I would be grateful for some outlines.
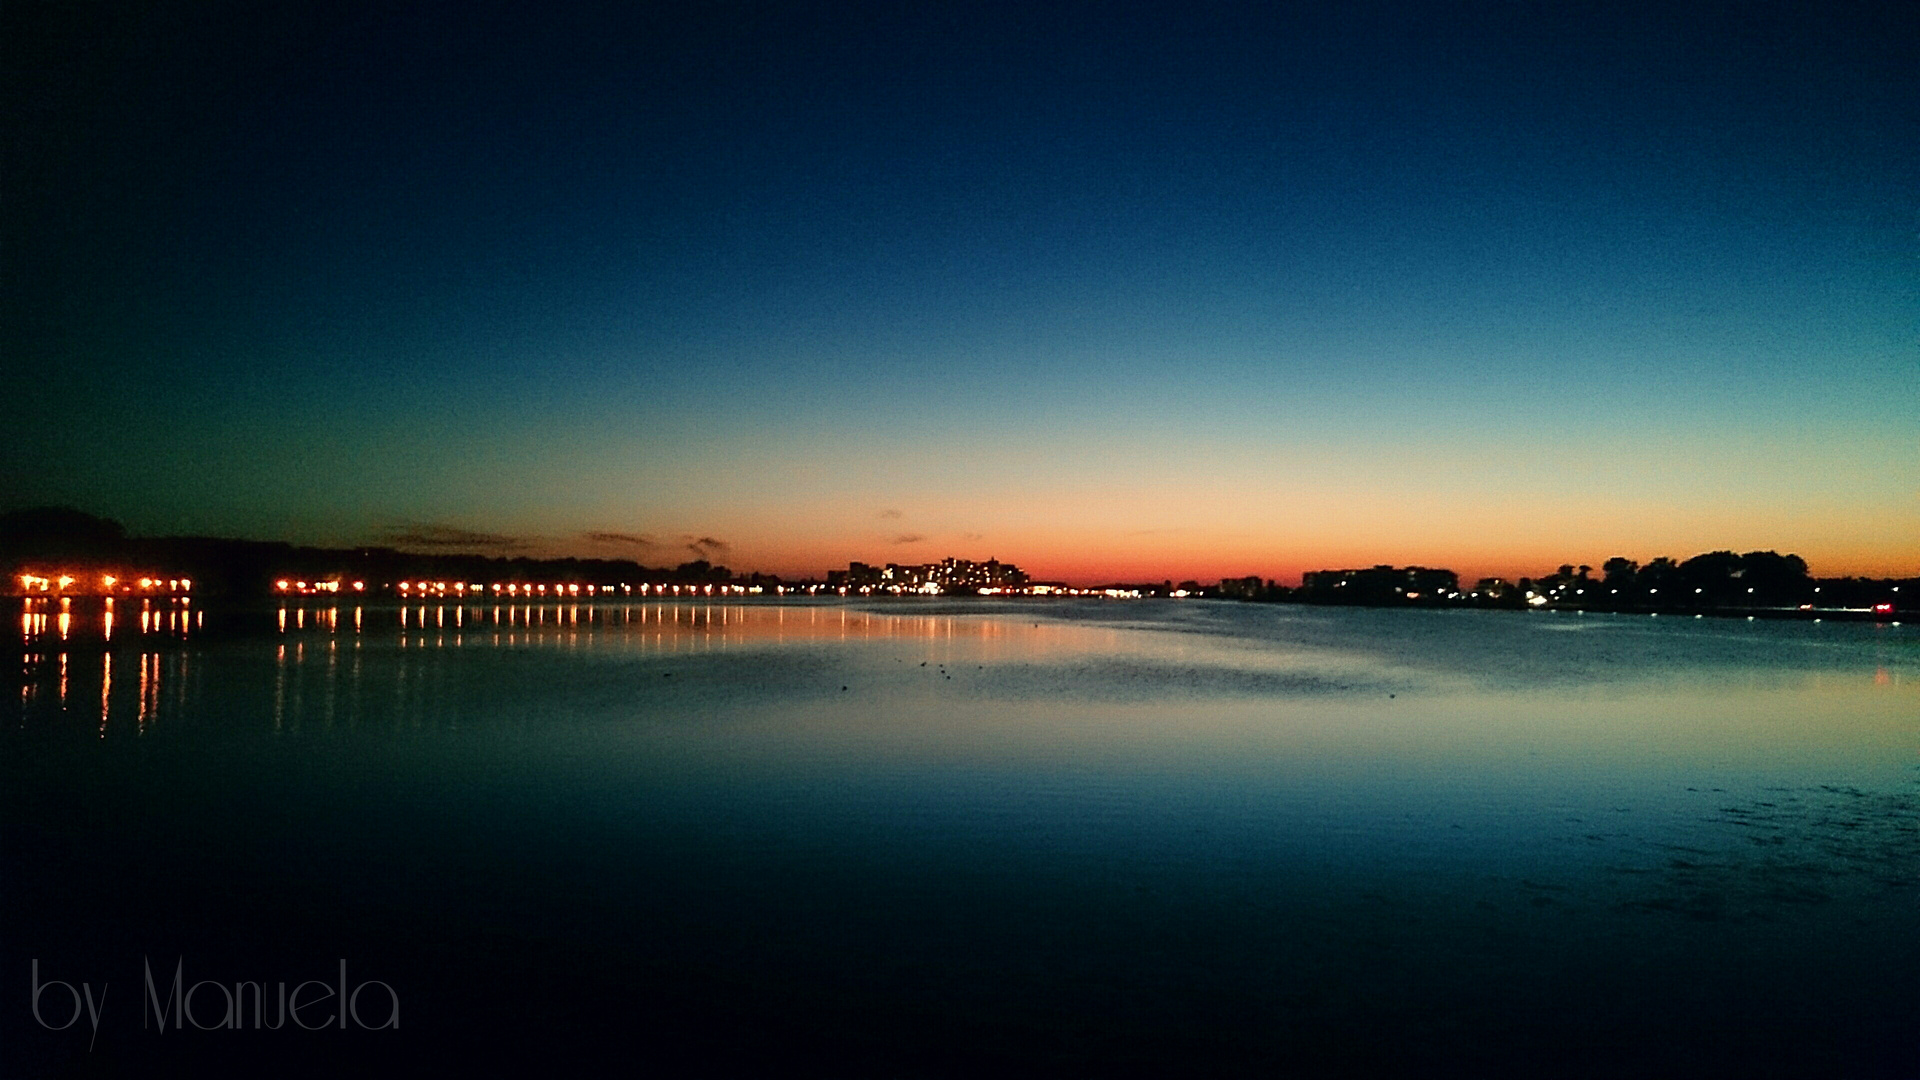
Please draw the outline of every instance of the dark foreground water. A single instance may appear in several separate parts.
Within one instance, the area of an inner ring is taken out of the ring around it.
[[[1234,1074],[1920,1076],[1920,637],[1913,627],[1556,614],[1393,612],[1148,601],[1082,604],[428,606],[215,613],[121,610],[109,639],[99,610],[15,612],[18,659],[0,698],[1,920],[0,1050],[6,1075],[120,1075],[194,1067],[314,1074],[609,1069],[652,1075]],[[339,1027],[340,962],[355,1009]],[[280,987],[310,1004],[283,1021]],[[86,990],[102,1000],[61,1031]]]

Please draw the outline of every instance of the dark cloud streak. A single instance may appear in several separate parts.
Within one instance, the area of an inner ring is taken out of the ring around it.
[[[455,526],[427,523],[413,523],[387,529],[382,536],[383,542],[402,548],[422,548],[453,551],[489,550],[494,551],[524,551],[533,545],[527,538],[467,529]]]
[[[617,544],[645,548],[652,548],[660,545],[651,535],[616,532],[602,532],[596,531],[583,534],[585,539],[595,543],[606,544]]]

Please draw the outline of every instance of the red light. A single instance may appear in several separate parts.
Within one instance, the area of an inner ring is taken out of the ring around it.
[[[1873,607],[1874,614],[1891,614],[1893,611],[1893,603],[1880,603]]]

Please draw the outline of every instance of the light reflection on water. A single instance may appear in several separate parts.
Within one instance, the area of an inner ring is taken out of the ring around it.
[[[409,725],[432,724],[477,687],[489,687],[502,714],[523,713],[537,701],[557,723],[583,716],[646,716],[651,705],[798,709],[838,678],[855,696],[832,704],[850,717],[885,701],[916,710],[911,724],[861,733],[879,739],[966,729],[951,718],[979,708],[997,715],[1042,709],[1013,741],[1112,737],[1122,744],[1191,739],[1199,749],[1244,722],[1297,749],[1303,742],[1358,751],[1386,740],[1421,758],[1486,753],[1547,738],[1601,759],[1637,746],[1700,747],[1762,757],[1809,746],[1850,744],[1870,758],[1909,733],[1875,718],[1920,713],[1920,649],[1905,628],[1586,619],[1576,621],[1496,614],[1426,620],[1422,612],[1306,611],[1196,604],[1128,608],[1057,604],[885,609],[838,604],[612,603],[343,605],[286,603],[272,610],[269,629],[232,615],[236,631],[207,636],[206,611],[183,602],[142,601],[135,612],[28,601],[21,609],[20,719],[86,711],[102,733],[145,731],[166,712],[189,709],[221,723],[246,723],[245,699],[270,683],[272,728],[392,718],[370,685],[391,686]],[[701,659],[666,700],[645,665]],[[187,680],[207,664],[218,674],[203,700]],[[115,655],[139,674],[115,691]],[[1104,737],[1062,718],[1097,714]],[[270,680],[252,674],[264,650],[271,655]],[[541,678],[541,656],[563,666]]]
[[[2,714],[16,765],[41,754],[84,778],[100,760],[123,769],[135,820],[171,811],[224,838],[228,821],[174,791],[221,790],[256,817],[261,847],[340,857],[345,881],[404,882],[398,907],[440,912],[497,902],[507,922],[579,927],[580,950],[615,957],[635,911],[682,929],[699,965],[731,964],[736,986],[786,978],[778,964],[736,944],[743,931],[815,960],[796,981],[837,980],[862,1008],[903,995],[932,1016],[959,1002],[976,1019],[1017,1007],[1120,1040],[1152,1023],[1116,1024],[1101,1009],[1261,1001],[1284,1031],[1350,1030],[1394,1008],[1453,1018],[1427,1034],[1453,1055],[1452,1035],[1531,1008],[1621,1009],[1619,1023],[1691,1005],[1660,996],[1680,961],[1718,999],[1771,1008],[1794,994],[1741,971],[1848,972],[1833,1014],[1879,1008],[1917,951],[1908,927],[1920,856],[1920,649],[1913,628],[1502,614],[1297,609],[1251,605],[594,603],[353,605],[318,602],[236,613],[177,606],[22,611],[19,705]],[[871,988],[862,979],[904,963],[937,973]],[[1586,976],[1615,980],[1606,999],[1573,989]],[[280,896],[320,886],[294,872]],[[58,768],[31,777],[64,792]]]

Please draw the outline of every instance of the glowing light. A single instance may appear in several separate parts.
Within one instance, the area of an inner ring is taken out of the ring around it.
[[[276,590],[283,592],[287,591],[290,587],[290,582],[286,580],[278,580],[275,584]]]
[[[118,579],[111,575],[104,575],[102,578],[103,588],[111,589],[117,583]]]

